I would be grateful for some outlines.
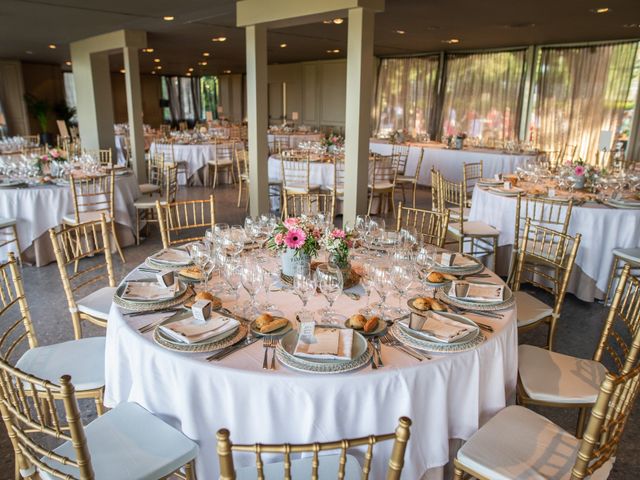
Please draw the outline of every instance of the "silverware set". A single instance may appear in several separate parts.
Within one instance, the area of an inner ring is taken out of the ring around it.
[[[206,358],[207,361],[218,361],[223,359],[239,350],[251,345],[259,340],[257,337],[251,337],[247,336],[247,337],[232,345],[219,350],[212,355]]]
[[[266,370],[268,369],[272,370],[276,369],[275,363],[276,357],[276,347],[279,339],[270,337],[268,338],[264,338],[263,341],[264,355],[262,368]],[[268,356],[269,350],[273,350],[271,362],[269,366],[268,360]]]
[[[416,349],[403,344],[389,333],[388,333],[381,337],[380,338],[381,342],[387,346],[392,347],[403,352],[408,355],[419,361],[427,360],[431,360],[433,358]]]
[[[385,367],[382,360],[381,353],[380,341],[379,337],[370,337],[369,342],[373,348],[373,352],[371,362],[372,368],[375,369]]]
[[[170,317],[165,317],[155,321],[146,324],[138,328],[138,331],[143,334],[148,332],[154,329],[159,325],[169,318],[171,318],[179,313],[184,310],[181,307],[176,309],[167,309],[159,311],[151,312],[137,312],[137,314],[132,314],[128,316],[140,316],[143,314],[150,315],[158,313],[169,312],[176,312]]]
[[[463,308],[455,306],[449,304],[448,306],[450,310],[454,313],[459,314],[463,314],[467,313],[491,318],[502,319],[505,315],[495,311],[491,311],[477,310],[467,308]]]

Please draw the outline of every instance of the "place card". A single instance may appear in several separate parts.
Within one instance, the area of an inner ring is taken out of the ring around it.
[[[202,299],[197,301],[193,304],[191,308],[193,316],[197,323],[205,323],[211,315],[212,308],[212,304],[210,300]]]
[[[455,253],[453,253],[443,252],[441,255],[441,259],[440,264],[444,266],[453,266],[456,257]]]
[[[166,269],[156,273],[156,277],[160,285],[164,287],[168,287],[173,285],[175,280],[174,275],[174,271]]]
[[[506,190],[510,190],[512,187],[512,183],[509,181],[505,181],[503,185],[503,188]]]
[[[498,181],[502,181],[503,179],[503,175],[500,173],[498,173],[494,175],[494,179]]]

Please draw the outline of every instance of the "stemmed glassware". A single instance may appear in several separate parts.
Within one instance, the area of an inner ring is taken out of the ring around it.
[[[231,292],[234,296],[234,300],[237,301],[239,296],[238,291],[242,281],[241,278],[241,269],[238,260],[234,258],[226,257],[223,268],[224,279],[228,286]]]
[[[370,306],[370,299],[373,288],[374,281],[373,276],[373,269],[370,263],[364,261],[360,274],[360,283],[365,291],[366,297],[366,306],[358,312],[364,315],[369,317],[373,312]]]
[[[303,322],[304,321],[313,314],[307,310],[307,304],[310,298],[314,295],[317,287],[315,279],[310,269],[303,265],[297,265],[295,271],[293,278],[293,290],[303,304],[302,310],[300,310],[297,314]]]
[[[410,264],[402,262],[404,263],[398,263],[392,266],[390,270],[390,283],[398,293],[398,307],[392,310],[399,317],[406,315],[411,312],[402,306],[402,300],[408,291],[413,279],[413,268]]]
[[[232,226],[229,230],[225,231],[222,237],[222,242],[224,249],[226,253],[235,257],[238,257],[243,250],[245,245],[246,236],[244,230],[241,226]]]
[[[343,278],[341,270],[334,265],[328,264],[323,264],[318,266],[315,273],[317,285],[321,292],[325,297],[328,303],[328,308],[322,310],[323,318],[330,323],[337,323],[336,321],[344,317],[333,310],[333,304],[343,291]]]
[[[263,270],[261,266],[251,257],[247,257],[240,267],[240,277],[242,285],[250,296],[250,301],[244,306],[245,316],[250,317],[258,313],[258,310],[255,298],[257,293],[264,283]]]
[[[373,287],[379,295],[380,300],[376,306],[377,311],[380,316],[384,318],[386,311],[386,299],[389,289],[392,288],[388,265],[381,263],[372,266]]]
[[[205,243],[201,242],[194,242],[186,246],[187,250],[194,265],[199,269],[202,276],[203,282],[205,282],[205,290],[206,288],[206,266],[210,260],[209,253],[209,249]]]

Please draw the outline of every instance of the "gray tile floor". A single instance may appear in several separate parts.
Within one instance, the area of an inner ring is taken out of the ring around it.
[[[26,290],[39,342],[43,345],[73,339],[72,327],[56,264],[52,264],[41,268],[25,267],[23,273]],[[599,304],[585,303],[568,294],[556,338],[557,351],[589,359],[595,348],[607,310]],[[640,454],[640,425],[639,421],[640,407],[636,406],[628,424],[618,452],[618,457],[610,479],[640,479],[640,463],[637,459]],[[116,276],[119,280],[134,266],[140,263],[151,253],[159,249],[161,245],[158,230],[152,230],[151,236],[138,247],[125,248],[126,264],[122,265],[118,258],[114,259]],[[245,210],[236,208],[237,189],[231,186],[216,187],[217,221],[240,224],[245,216]],[[13,456],[6,432],[0,426],[0,480],[13,479]],[[577,418],[576,413],[559,409],[536,409],[570,431],[574,430]],[[180,195],[184,198],[206,198],[210,190],[202,188],[181,189]],[[427,207],[431,204],[428,190],[420,190],[418,198],[418,207]],[[542,333],[532,332],[521,339],[526,343],[541,344]],[[82,403],[83,417],[88,420],[94,416],[94,407],[89,403]],[[86,336],[104,334],[100,328],[88,326],[85,330]],[[0,319],[0,332],[8,327]],[[203,454],[215,455],[215,451]]]

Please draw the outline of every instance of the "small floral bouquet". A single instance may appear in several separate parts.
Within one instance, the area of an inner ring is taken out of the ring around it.
[[[342,147],[344,144],[344,137],[343,137],[339,135],[330,134],[325,137],[322,141],[322,145],[326,147]]]
[[[52,161],[67,161],[66,151],[56,148],[52,148],[46,153],[40,157],[40,162],[43,164],[48,163]]]
[[[399,144],[404,143],[404,142],[408,135],[408,131],[405,129],[401,130],[396,130],[392,132],[389,136],[390,143],[395,144]]]
[[[340,268],[346,268],[349,264],[349,249],[353,247],[352,234],[336,228],[331,231],[326,233],[322,239],[321,243],[329,253],[334,263]]]
[[[594,183],[597,178],[601,173],[601,172],[598,168],[588,164],[581,158],[578,158],[578,160],[568,161],[564,164],[570,171],[570,176],[577,180],[577,188],[583,188],[585,185]]]
[[[267,245],[270,249],[281,252],[289,250],[296,250],[295,255],[299,255],[303,253],[310,257],[317,255],[320,248],[321,231],[313,224],[296,217],[290,217],[283,222],[279,222],[273,230],[271,238],[267,241]]]

